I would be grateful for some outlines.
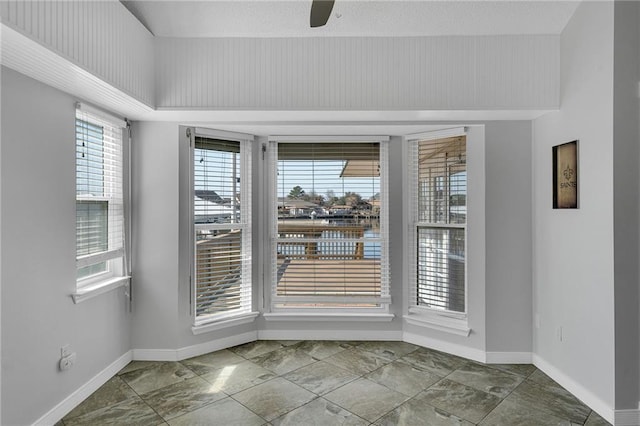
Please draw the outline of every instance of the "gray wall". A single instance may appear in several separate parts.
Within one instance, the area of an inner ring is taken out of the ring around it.
[[[135,122],[132,129],[134,142],[132,155],[133,177],[132,199],[133,231],[133,291],[134,299],[133,342],[134,356],[158,356],[164,350],[169,358],[177,356],[175,350],[203,343],[215,343],[219,339],[242,335],[256,330],[253,323],[193,336],[191,329],[193,319],[190,315],[189,305],[188,222],[184,209],[188,207],[188,198],[183,198],[188,188],[186,169],[179,167],[188,154],[188,146],[183,139],[179,123]],[[144,349],[153,351],[145,354]]]
[[[534,353],[543,362],[559,382],[572,391],[580,390],[580,397],[590,397],[586,403],[598,405],[598,409],[614,406],[614,265],[613,165],[613,2],[582,2],[562,34],[561,41],[562,66],[561,77],[562,94],[560,111],[546,115],[533,121],[534,243],[534,311],[539,317],[539,327],[534,328]],[[552,146],[579,139],[579,210],[552,210]],[[563,338],[559,338],[560,327]]]
[[[614,155],[614,213],[615,323],[615,399],[615,409],[637,409],[640,399],[640,356],[638,315],[640,311],[638,261],[640,257],[638,244],[639,206],[639,146],[638,117],[640,113],[638,107],[638,91],[640,63],[639,48],[640,4],[636,2],[615,2],[614,63],[614,123],[613,133]]]
[[[532,248],[531,121],[526,121],[488,122],[485,129],[486,166],[486,308],[487,352],[532,352]]]
[[[87,382],[130,349],[130,320],[124,293],[122,288],[74,306],[70,295],[76,287],[75,210],[75,99],[61,92],[6,68],[2,68],[1,167],[1,202],[2,274],[2,424],[31,424]],[[77,354],[76,366],[65,372],[60,372],[57,365],[61,346],[70,343]]]
[[[138,349],[175,349],[178,344],[177,332],[178,326],[178,224],[178,152],[177,145],[178,135],[177,126],[158,122],[153,126],[142,126],[136,122],[132,128],[132,201],[133,259],[132,287],[134,319],[133,324],[133,337],[134,347]]]
[[[258,320],[255,324],[194,336],[190,329],[192,320],[188,311],[188,269],[184,268],[186,248],[183,244],[188,235],[188,222],[178,207],[189,202],[179,196],[188,190],[188,184],[180,169],[180,163],[184,163],[188,148],[181,140],[179,123],[136,122],[133,127],[134,201],[134,349],[176,349],[248,332],[256,328],[268,332],[304,330],[315,331],[347,330],[401,332],[402,328],[404,272],[402,266],[405,243],[402,239],[404,225],[402,209],[398,207],[403,205],[403,174],[401,138],[392,138],[390,148],[390,208],[391,288],[393,303],[389,311],[397,316],[391,323],[323,322],[295,323]],[[491,122],[486,124],[486,145],[481,153],[482,173],[486,173],[486,194],[480,196],[486,219],[477,225],[486,229],[486,242],[475,252],[487,257],[480,262],[486,267],[486,288],[471,288],[474,317],[473,321],[474,335],[469,339],[432,330],[409,326],[404,329],[412,333],[466,347],[497,352],[531,352],[531,127],[530,122]],[[254,155],[254,200],[260,200],[264,190],[260,185],[260,154]],[[258,201],[254,203],[254,224],[259,224],[264,212]],[[254,271],[255,281],[260,282],[259,263]],[[260,238],[260,229],[255,229],[254,238]],[[262,247],[262,241],[256,241],[255,249]]]

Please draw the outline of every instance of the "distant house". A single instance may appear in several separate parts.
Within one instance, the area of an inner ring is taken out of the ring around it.
[[[202,193],[199,197],[196,190],[196,194],[194,198],[194,213],[195,223],[230,223],[235,211],[236,215],[240,211],[235,209],[227,203],[224,204],[211,201],[211,197],[206,195],[204,196],[208,198],[203,198]],[[220,200],[224,200],[222,198],[218,197]],[[206,191],[211,192],[215,194],[213,191]]]
[[[278,197],[278,211],[279,215],[302,216],[314,214],[327,214],[326,210],[317,204],[307,201],[299,199],[293,199],[286,197]]]

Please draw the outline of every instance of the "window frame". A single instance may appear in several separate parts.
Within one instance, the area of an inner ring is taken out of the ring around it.
[[[405,180],[405,195],[406,199],[404,216],[407,224],[404,239],[407,252],[404,263],[404,268],[407,272],[405,280],[405,313],[404,318],[407,323],[416,326],[427,327],[468,338],[471,332],[469,325],[469,280],[471,267],[469,259],[470,252],[469,233],[469,194],[473,187],[470,183],[469,164],[470,156],[468,127],[455,127],[446,129],[438,130],[405,136],[404,162],[407,166],[407,172],[404,176]],[[416,164],[418,144],[421,141],[442,139],[457,136],[467,136],[467,169],[467,216],[465,224],[457,224],[453,223],[443,224],[419,221],[418,214],[418,164]],[[418,249],[417,245],[418,231],[420,227],[447,228],[463,228],[465,232],[465,269],[464,273],[465,287],[465,313],[427,307],[417,304],[418,267],[417,262]],[[484,291],[484,282],[478,281],[478,287]]]
[[[264,292],[265,320],[285,321],[314,320],[323,319],[328,320],[335,319],[381,321],[390,321],[394,316],[390,314],[391,298],[391,276],[390,272],[388,186],[389,168],[388,163],[390,137],[373,135],[369,136],[285,136],[269,136],[268,141],[268,161],[266,161],[265,198],[265,205],[269,208],[266,216],[265,241],[263,248],[266,258],[264,264]],[[384,235],[381,242],[385,259],[381,261],[381,288],[385,289],[386,293],[380,296],[379,306],[371,307],[338,306],[334,307],[281,307],[276,305],[282,299],[274,300],[274,293],[277,282],[274,264],[277,226],[277,215],[275,207],[278,195],[276,180],[278,163],[277,152],[272,149],[272,144],[285,143],[380,143],[380,193],[383,198],[381,204],[381,219],[386,219]]]
[[[127,122],[107,112],[83,103],[77,102],[74,120],[76,131],[75,144],[78,145],[77,128],[79,120],[101,127],[109,127],[109,133],[112,143],[116,145],[119,153],[118,164],[121,174],[115,181],[121,187],[116,190],[120,196],[115,198],[111,196],[87,196],[77,195],[78,181],[76,177],[76,222],[78,202],[89,201],[107,202],[107,251],[80,256],[76,255],[76,275],[79,268],[98,264],[103,262],[107,262],[107,270],[81,278],[76,278],[76,289],[72,296],[74,303],[78,303],[122,286],[128,287],[130,283],[130,216],[129,186],[130,182],[130,148]],[[119,203],[123,206],[116,213],[118,217],[114,219],[109,207],[109,203]],[[113,220],[119,221],[122,228],[118,231],[111,231],[109,224]],[[110,247],[114,238],[122,239],[121,243],[115,248]],[[78,173],[77,158],[76,156],[76,174]],[[103,145],[106,137],[103,133]],[[77,157],[78,152],[76,147],[75,153]],[[112,232],[117,232],[115,237]]]
[[[188,200],[188,235],[189,247],[188,251],[189,291],[189,314],[191,318],[192,332],[196,335],[236,325],[252,322],[258,314],[255,310],[255,297],[252,261],[254,257],[253,253],[254,227],[252,205],[253,189],[252,176],[254,135],[197,127],[184,127],[188,141]],[[241,214],[241,223],[212,224],[211,227],[218,229],[234,228],[242,230],[242,250],[243,256],[242,263],[242,281],[243,291],[248,291],[248,302],[239,308],[206,315],[197,315],[197,282],[196,231],[194,198],[196,189],[194,184],[195,176],[194,158],[196,146],[195,137],[216,139],[240,143],[240,192],[250,195],[240,204]],[[244,258],[248,251],[248,258]]]

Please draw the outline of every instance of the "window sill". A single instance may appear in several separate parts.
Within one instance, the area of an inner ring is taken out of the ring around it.
[[[348,314],[338,313],[334,314],[320,313],[301,313],[267,313],[263,314],[265,320],[270,321],[351,321],[374,322],[391,322],[396,315],[390,314],[383,314],[373,313],[367,314],[363,313],[359,314]]]
[[[231,317],[226,317],[203,324],[196,325],[192,327],[192,332],[194,335],[198,335],[230,327],[236,326],[253,322],[259,314],[259,312],[250,312]]]
[[[74,304],[77,304],[122,287],[129,287],[131,277],[127,276],[123,277],[117,277],[108,279],[95,284],[86,286],[72,294],[71,294]]]
[[[440,331],[467,337],[470,335],[471,330],[468,326],[467,318],[456,318],[438,314],[439,313],[430,312],[414,311],[412,310],[409,314],[404,316],[404,320],[409,324],[422,327],[429,327]]]

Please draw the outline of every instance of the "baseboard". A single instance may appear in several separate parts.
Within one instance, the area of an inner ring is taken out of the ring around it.
[[[533,360],[531,352],[486,352],[486,364],[532,364]]]
[[[398,330],[385,331],[373,330],[350,330],[262,330],[258,331],[258,339],[263,340],[350,340],[354,341],[361,340],[394,341],[402,341],[402,332]]]
[[[537,354],[533,354],[533,364],[557,382],[563,387],[570,392],[606,420],[614,425],[619,426],[614,417],[614,411],[611,406],[603,401],[598,397],[568,376],[563,372],[541,357]]]
[[[615,415],[615,421],[613,424],[616,426],[640,426],[640,409],[631,409],[629,410],[615,410],[614,417]]]
[[[258,339],[258,333],[254,331],[249,332],[220,339],[215,339],[211,341],[176,349],[133,349],[133,359],[141,361],[178,361],[235,346],[254,341]]]
[[[413,333],[405,332],[404,331],[402,340],[406,342],[451,354],[484,363],[486,360],[486,354],[484,351],[432,338]]]
[[[181,360],[228,348],[258,340],[258,331],[252,331],[221,339],[217,339],[207,342],[182,348],[177,350],[177,361]]]
[[[123,368],[132,361],[132,351],[128,351],[91,379],[36,421],[33,425],[53,425],[61,419],[83,401],[97,390],[120,371]]]

